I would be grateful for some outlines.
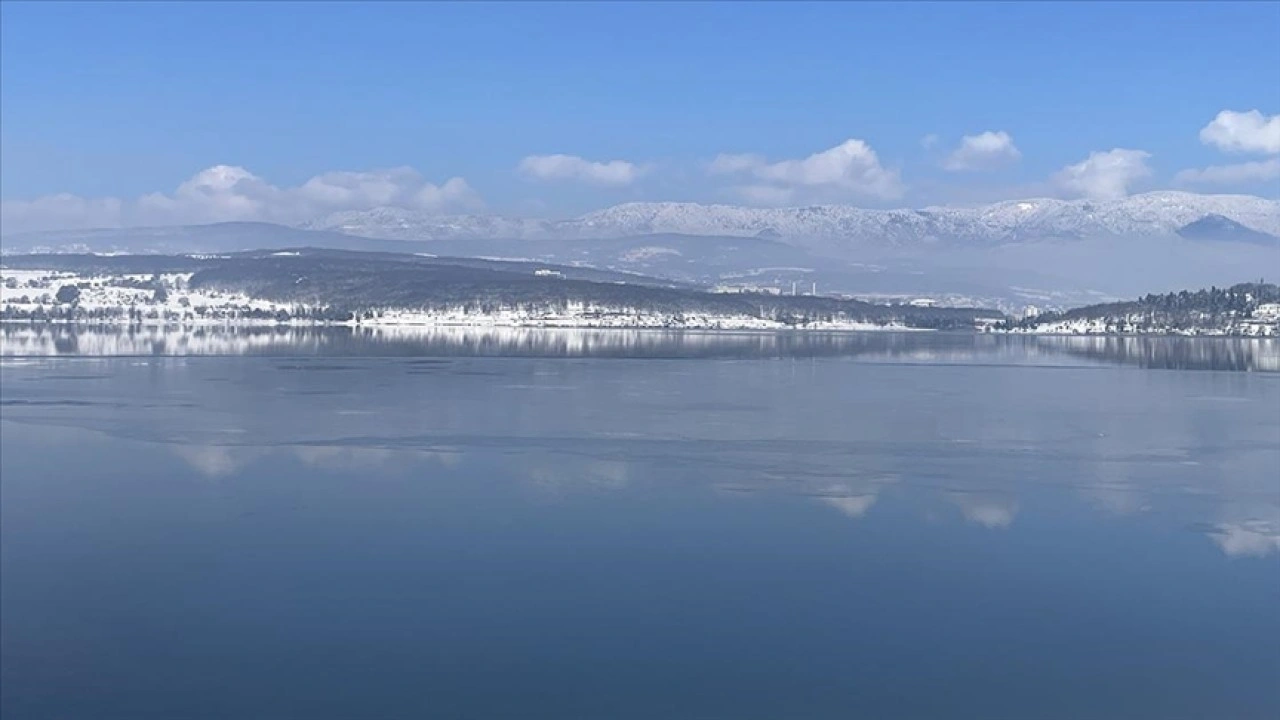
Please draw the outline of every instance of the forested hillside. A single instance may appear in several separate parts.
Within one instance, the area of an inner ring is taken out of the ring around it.
[[[539,324],[559,326],[749,328],[792,327],[852,328],[868,325],[926,329],[973,329],[978,322],[993,323],[1004,317],[995,310],[884,305],[830,297],[743,292],[715,293],[704,288],[623,273],[533,263],[305,249],[281,252],[255,252],[223,256],[12,256],[5,259],[4,305],[0,316],[7,320],[203,322],[248,321],[336,321],[429,324]]]
[[[1276,334],[1276,326],[1280,321],[1280,285],[1261,282],[1243,283],[1224,288],[1213,287],[1196,291],[1182,291],[1163,294],[1149,294],[1134,301],[1093,305],[1060,312],[1051,312],[1004,323],[1002,329],[1035,331],[1142,333],[1164,332],[1177,333],[1254,334]]]

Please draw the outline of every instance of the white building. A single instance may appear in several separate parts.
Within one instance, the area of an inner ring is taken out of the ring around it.
[[[1252,317],[1258,320],[1271,321],[1280,320],[1280,303],[1265,303],[1259,305],[1253,313]]]

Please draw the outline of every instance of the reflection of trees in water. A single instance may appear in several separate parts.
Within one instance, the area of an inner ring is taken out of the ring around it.
[[[152,326],[129,327],[58,325],[0,325],[0,341],[4,355],[258,355],[301,354],[391,356],[483,356],[693,358],[805,357],[875,355],[928,359],[943,354],[969,355],[999,346],[1001,338],[968,334],[924,333],[866,333],[799,331],[765,332],[513,328],[507,327],[431,327],[397,326],[370,328],[348,327],[245,327],[223,326],[187,328]]]
[[[43,356],[66,355],[99,356],[235,355],[323,353],[330,341],[341,339],[343,328],[246,327],[218,326],[187,328],[156,326],[89,326],[64,324],[0,325],[0,356]]]
[[[796,331],[787,332],[681,331],[589,329],[555,330],[528,328],[430,328],[392,327],[358,331],[358,337],[379,351],[401,349],[411,353],[472,356],[493,355],[559,357],[694,358],[700,357],[748,358],[850,356],[871,354],[898,355],[935,351],[944,348],[972,352],[976,335],[925,333],[863,333]]]
[[[1021,364],[1046,361],[1065,356],[1154,369],[1201,369],[1251,371],[1280,371],[1280,339],[1113,336],[1012,336],[969,333],[783,331],[779,332],[392,326],[386,327],[238,327],[86,326],[50,324],[46,325],[0,325],[0,353],[6,356],[101,355],[236,355],[463,356],[677,358],[859,357],[909,362],[975,362]]]
[[[1037,344],[1051,351],[1113,363],[1156,369],[1230,370],[1239,371],[1280,371],[1280,340],[1271,339],[1117,336],[1080,337],[1075,336],[1035,337]]]

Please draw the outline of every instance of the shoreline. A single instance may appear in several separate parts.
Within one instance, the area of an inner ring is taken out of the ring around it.
[[[161,330],[178,332],[210,330],[269,329],[319,329],[340,328],[378,330],[422,329],[427,330],[472,329],[629,331],[721,333],[947,333],[1019,337],[1076,337],[1123,338],[1168,337],[1214,339],[1280,339],[1280,333],[1270,332],[1249,333],[1202,329],[1137,332],[1067,332],[1060,330],[995,329],[978,327],[941,329],[889,324],[855,323],[830,323],[799,325],[772,324],[766,321],[736,323],[679,325],[651,323],[621,324],[600,324],[555,321],[474,321],[442,320],[372,321],[258,320],[248,319],[226,320],[156,320],[130,321],[126,319],[26,319],[0,318],[0,328],[68,328],[118,331],[133,330]]]
[[[431,321],[389,321],[239,320],[156,320],[130,321],[126,319],[26,319],[0,318],[0,327],[66,327],[122,329],[135,328],[185,330],[259,328],[362,328],[373,329],[384,328],[463,329],[594,330],[726,332],[897,332],[902,333],[943,332],[933,328],[922,328],[891,324],[881,325],[869,323],[826,323],[801,326],[771,323],[767,321],[711,324],[612,323],[602,324],[555,321],[479,321],[471,322],[451,320]],[[983,332],[976,329],[956,329],[949,332]]]

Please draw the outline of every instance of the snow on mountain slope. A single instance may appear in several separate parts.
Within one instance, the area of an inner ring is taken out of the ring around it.
[[[794,240],[821,240],[885,246],[915,246],[946,242],[980,245],[1055,239],[1173,235],[1186,226],[1210,216],[1221,216],[1248,229],[1280,239],[1280,201],[1240,195],[1205,195],[1163,190],[1112,201],[1068,201],[1044,198],[1004,202],[971,208],[935,207],[920,209],[869,210],[851,206],[833,205],[775,209],[689,203],[625,203],[567,220],[516,219],[488,216],[438,216],[391,208],[339,213],[304,224],[303,228],[330,230],[369,237],[419,240],[482,238],[536,239],[621,237],[654,234],[776,237]]]
[[[298,225],[303,229],[336,231],[359,236],[401,240],[464,239],[537,239],[559,237],[557,221],[470,215],[439,215],[394,207],[380,207],[365,211],[345,211],[336,213]]]

